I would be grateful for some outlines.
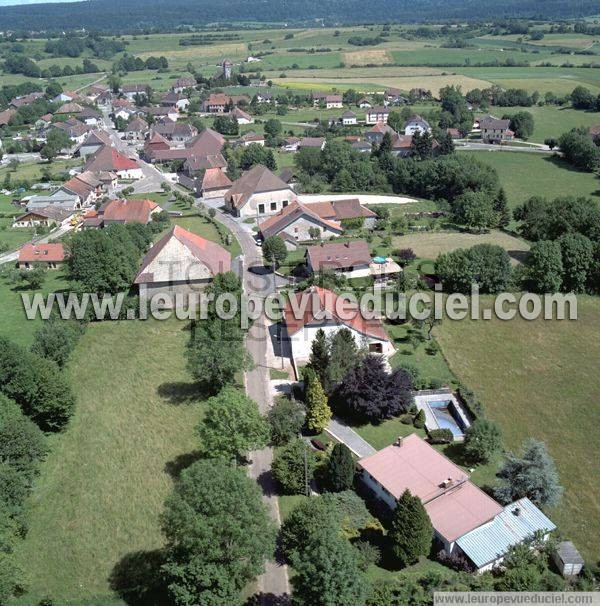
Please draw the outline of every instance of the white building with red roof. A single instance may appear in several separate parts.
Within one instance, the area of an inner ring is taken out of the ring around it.
[[[213,280],[214,276],[231,270],[231,254],[219,245],[181,227],[176,225],[159,240],[146,254],[134,283],[150,297],[160,294],[171,296],[179,293],[183,295],[201,291]]]
[[[26,243],[19,251],[18,264],[20,269],[31,269],[35,267],[43,267],[49,269],[57,269],[65,260],[66,256],[66,252],[62,243],[47,243],[41,244]]]
[[[322,329],[328,336],[344,327],[350,331],[359,347],[364,347],[373,353],[382,354],[387,357],[392,355],[395,350],[380,319],[367,317],[366,313],[357,305],[329,290],[317,286],[313,286],[301,292],[291,293],[284,314],[284,324],[293,359],[296,364],[306,362],[310,356],[312,343],[318,330]]]
[[[301,242],[311,240],[315,229],[319,231],[319,238],[326,239],[343,234],[343,229],[340,223],[329,219],[324,219],[306,205],[295,200],[277,214],[266,219],[259,224],[259,231],[264,239],[277,235],[291,242]]]
[[[406,490],[420,499],[431,521],[438,546],[450,554],[464,554],[473,564],[477,571],[489,570],[501,562],[504,556],[511,547],[524,541],[540,531],[545,538],[557,527],[526,497],[503,507],[474,484],[464,470],[434,448],[415,433],[398,439],[392,445],[358,461],[361,481],[377,500],[393,510],[396,506],[397,501]]]
[[[104,146],[89,157],[84,167],[84,171],[97,172],[111,172],[117,175],[118,178],[125,179],[141,179],[143,176],[143,172],[137,161],[127,157],[114,148],[109,146]]]

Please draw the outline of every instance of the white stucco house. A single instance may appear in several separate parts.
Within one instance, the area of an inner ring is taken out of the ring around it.
[[[347,328],[353,336],[358,346],[367,348],[369,352],[383,355],[389,357],[395,352],[394,348],[381,321],[376,318],[368,319],[359,307],[333,292],[313,285],[304,291],[290,294],[284,314],[284,338],[289,341],[291,353],[296,365],[307,361],[310,356],[312,343],[321,328],[328,336],[343,328]]]
[[[362,240],[339,243],[337,242],[323,243],[308,247],[306,251],[306,262],[308,270],[313,274],[324,270],[330,270],[347,278],[356,278],[367,277],[371,275],[371,256],[367,242]]]
[[[294,201],[278,213],[266,219],[259,224],[259,232],[264,239],[275,235],[298,242],[308,241],[314,237],[310,234],[318,230],[320,239],[329,239],[343,234],[343,228],[339,222],[322,218],[307,206],[297,201]]]
[[[289,185],[263,165],[256,165],[234,182],[231,188],[225,195],[224,200],[227,210],[236,216],[244,218],[275,214],[285,208],[292,202],[296,200],[296,194]]]
[[[398,500],[406,490],[420,499],[431,521],[434,531],[435,548],[444,550],[449,554],[464,554],[471,562],[475,571],[482,572],[498,565],[511,547],[523,542],[539,531],[546,538],[556,527],[529,499],[524,498],[503,507],[473,483],[466,472],[416,434],[397,439],[392,445],[358,461],[361,482],[373,498],[393,510]]]
[[[426,133],[431,133],[431,127],[425,119],[418,115],[414,115],[408,119],[404,126],[404,134],[411,136],[418,132],[422,135]]]
[[[213,279],[219,273],[231,271],[231,257],[228,251],[217,244],[179,226],[175,226],[156,243],[151,248],[143,259],[141,267],[134,281],[140,291],[150,298],[159,294],[170,296],[180,294],[184,297],[190,293],[202,291]]]

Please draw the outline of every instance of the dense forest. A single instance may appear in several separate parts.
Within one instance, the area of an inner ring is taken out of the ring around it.
[[[85,27],[89,30],[118,31],[173,28],[184,25],[206,25],[212,23],[273,23],[314,24],[316,20],[323,20],[325,25],[402,21],[476,20],[506,18],[578,18],[598,13],[598,0],[580,0],[574,3],[561,0],[505,0],[500,3],[494,0],[374,0],[366,6],[361,0],[239,0],[217,3],[210,0],[129,0],[125,3],[120,0],[91,0],[80,2],[0,7],[0,22],[4,30],[53,31]]]

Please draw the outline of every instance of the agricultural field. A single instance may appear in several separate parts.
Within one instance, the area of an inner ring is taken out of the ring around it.
[[[495,168],[507,195],[509,206],[514,207],[534,195],[538,195],[550,198],[567,195],[588,196],[600,201],[600,179],[592,173],[577,171],[559,158],[552,155],[518,152],[461,151],[460,153],[476,155],[479,159]]]
[[[50,594],[62,602],[108,593],[117,567],[127,570],[127,562],[141,552],[150,552],[163,546],[159,518],[164,499],[171,490],[173,479],[195,450],[194,430],[202,411],[200,397],[191,390],[190,378],[185,370],[184,353],[187,332],[181,321],[143,321],[98,323],[90,325],[77,347],[68,371],[77,401],[77,410],[66,431],[57,436],[28,504],[29,532],[17,556],[30,574],[30,592],[23,603],[30,604]]]
[[[598,443],[590,434],[600,421],[600,407],[589,404],[598,401],[600,394],[595,378],[599,356],[597,332],[589,329],[600,323],[600,303],[597,298],[578,296],[578,319],[574,321],[514,320],[506,323],[499,320],[483,321],[444,322],[436,329],[439,341],[452,372],[479,396],[489,417],[500,424],[508,447],[516,450],[526,437],[530,436],[545,441],[557,465],[565,492],[562,503],[549,514],[555,522],[582,550],[584,556],[595,562],[600,556],[596,538],[600,530],[600,498],[593,470],[600,455]]]

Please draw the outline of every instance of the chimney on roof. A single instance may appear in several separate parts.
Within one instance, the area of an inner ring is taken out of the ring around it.
[[[453,479],[449,477],[442,482],[441,487],[444,488],[449,488],[453,483]]]
[[[518,516],[520,516],[521,512],[521,508],[519,507],[515,507],[512,511],[513,515]]]

